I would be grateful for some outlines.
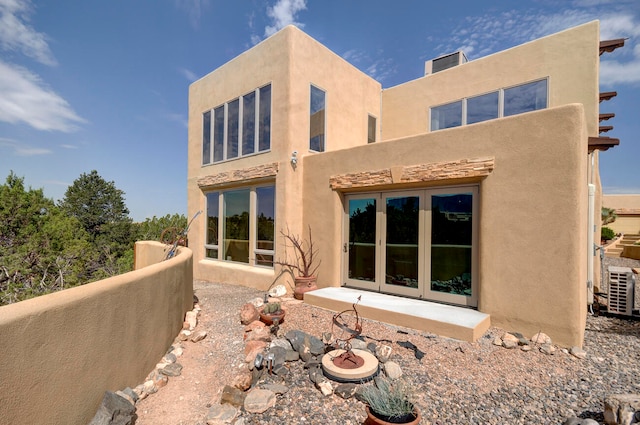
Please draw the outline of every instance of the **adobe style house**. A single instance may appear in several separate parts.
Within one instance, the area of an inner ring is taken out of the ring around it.
[[[453,316],[472,309],[487,316],[482,331],[490,324],[531,335],[543,329],[558,345],[582,345],[590,284],[598,285],[599,265],[589,248],[593,234],[599,234],[601,196],[597,152],[616,144],[599,137],[599,23],[595,21],[467,63],[460,52],[428,63],[426,76],[387,89],[293,25],[285,28],[189,86],[188,215],[202,209],[204,219],[194,220],[188,238],[194,254],[194,278],[243,285],[267,291],[281,269],[273,263],[286,255],[282,230],[305,236],[310,227],[322,262],[317,279],[319,288],[352,288],[402,297],[386,297],[390,305],[409,298],[464,307],[451,310]],[[590,198],[598,218],[588,232]]]

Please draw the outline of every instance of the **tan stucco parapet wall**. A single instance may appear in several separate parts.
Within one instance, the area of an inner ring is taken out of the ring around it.
[[[253,181],[257,179],[273,177],[277,175],[278,169],[278,163],[276,162],[247,168],[232,170],[224,172],[208,175],[197,179],[197,183],[200,188],[208,188],[233,183],[241,183]]]
[[[491,157],[467,159],[461,160],[414,165],[393,167],[386,169],[343,174],[330,177],[330,189],[336,190],[384,185],[410,183],[417,183],[448,180],[479,178],[488,176],[494,169],[495,158]]]
[[[0,307],[0,334],[3,346],[0,368],[0,423],[16,425],[48,424],[53,425],[87,424],[94,415],[106,390],[115,391],[140,384],[161,358],[182,328],[185,313],[193,307],[193,262],[191,250],[182,247],[172,260],[161,261],[166,245],[150,241],[136,243],[137,270],[92,283]]]

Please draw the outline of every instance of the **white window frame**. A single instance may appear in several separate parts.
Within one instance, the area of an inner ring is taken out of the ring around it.
[[[309,129],[311,129],[311,94],[312,88],[322,91],[324,95],[324,109],[323,136],[323,150],[316,150],[311,148],[311,136],[309,139],[309,152],[327,152],[327,111],[328,99],[327,90],[324,89],[314,84],[310,84],[309,89],[309,108],[310,112],[309,117]]]
[[[218,245],[204,243],[205,250],[204,259],[214,261],[222,261],[230,263],[248,265],[248,266],[273,269],[273,264],[269,266],[257,264],[256,254],[269,255],[273,257],[273,261],[275,264],[275,248],[276,236],[275,232],[276,210],[276,199],[275,182],[264,183],[247,186],[213,190],[205,193],[205,202],[209,193],[218,193]],[[223,258],[222,242],[224,239],[225,230],[224,203],[224,194],[230,192],[239,190],[242,189],[250,189],[249,197],[250,201],[249,208],[249,259],[248,263],[234,261]],[[273,202],[274,210],[274,250],[257,249],[257,189],[262,187],[273,187],[274,193],[274,198]],[[207,257],[206,252],[208,249],[217,251],[218,258]],[[208,214],[207,216],[204,240],[207,241],[208,223]],[[204,209],[207,210],[207,205]]]
[[[204,158],[203,146],[201,152],[203,153],[202,166],[206,166],[234,160],[245,157],[269,152],[271,149],[271,124],[269,123],[270,142],[268,148],[263,150],[259,150],[260,145],[259,141],[260,111],[260,107],[261,101],[260,96],[260,92],[264,87],[271,86],[272,94],[269,104],[270,118],[272,117],[273,86],[272,81],[261,86],[238,97],[216,106],[202,113],[202,118],[206,112],[210,112],[210,132],[209,143],[210,147],[209,158]],[[254,151],[248,154],[243,154],[243,118],[244,106],[243,97],[252,93],[255,95],[254,116]],[[227,146],[228,136],[229,104],[237,100],[239,102],[238,113],[238,155],[232,158],[228,158]],[[224,111],[223,136],[222,146],[223,154],[221,160],[215,161],[215,110],[222,106]],[[204,128],[204,118],[202,125]]]
[[[478,94],[436,105],[429,107],[428,120],[428,131],[430,132],[476,124],[493,120],[493,119],[486,120],[471,124],[467,124],[467,100],[473,98],[492,93],[498,92],[498,115],[496,119],[504,117],[504,92],[506,90],[542,81],[546,81],[546,103],[545,107],[540,109],[545,109],[549,108],[549,77],[546,77],[537,79],[487,92]],[[458,102],[462,102],[462,113],[460,126],[449,127],[436,129],[432,129],[432,113],[433,109],[443,106],[455,103]],[[519,115],[518,114],[509,115],[512,116]],[[534,111],[526,111],[530,113]]]

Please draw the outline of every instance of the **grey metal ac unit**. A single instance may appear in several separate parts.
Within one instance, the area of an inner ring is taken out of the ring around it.
[[[634,304],[634,288],[635,278],[631,269],[627,267],[619,267],[609,266],[609,283],[608,306],[608,311],[612,313],[631,316],[633,312]]]
[[[468,60],[465,54],[461,50],[453,53],[447,54],[431,60],[425,62],[425,75],[431,74],[451,68],[462,64],[467,62]]]

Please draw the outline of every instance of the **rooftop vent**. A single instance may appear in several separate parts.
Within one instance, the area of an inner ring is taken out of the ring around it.
[[[462,64],[468,62],[466,55],[462,51],[458,51],[453,53],[441,56],[435,59],[430,60],[425,63],[425,75],[427,75],[442,71]]]

